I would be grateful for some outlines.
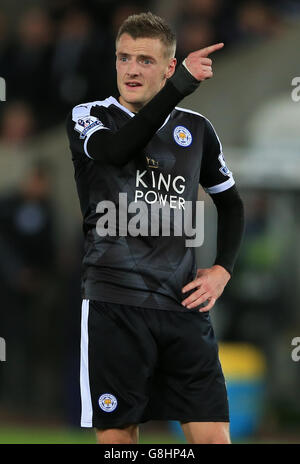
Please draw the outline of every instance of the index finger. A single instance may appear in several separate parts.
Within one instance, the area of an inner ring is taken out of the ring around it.
[[[193,289],[194,288],[199,287],[201,283],[200,279],[196,279],[192,281],[186,285],[182,288],[182,293],[186,293],[188,291]]]
[[[210,54],[224,47],[224,43],[218,43],[204,48],[199,51],[199,55],[202,57],[206,57]]]

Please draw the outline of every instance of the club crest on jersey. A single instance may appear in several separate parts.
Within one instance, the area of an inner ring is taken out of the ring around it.
[[[190,132],[186,127],[182,126],[178,126],[174,129],[173,134],[173,136],[176,143],[181,146],[183,147],[187,147],[191,145],[192,141],[192,136]]]
[[[219,161],[221,165],[221,169],[220,167],[219,170],[223,175],[230,177],[232,174],[232,173],[228,168],[226,165],[225,159],[223,154],[222,151],[218,157]]]
[[[93,116],[86,116],[88,117],[79,118],[75,126],[75,130],[77,130],[80,134],[80,138],[82,139],[86,136],[87,132],[93,128],[93,127],[101,125],[103,126],[103,123],[97,118]]]
[[[106,412],[110,412],[114,411],[117,407],[118,403],[116,398],[114,395],[107,393],[103,393],[99,398],[98,403],[101,409]]]

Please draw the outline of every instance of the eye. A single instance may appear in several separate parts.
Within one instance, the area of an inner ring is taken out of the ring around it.
[[[125,56],[120,56],[119,59],[120,61],[125,62],[129,59]]]
[[[149,59],[144,59],[143,61],[144,65],[145,63],[146,65],[151,64],[151,60]]]

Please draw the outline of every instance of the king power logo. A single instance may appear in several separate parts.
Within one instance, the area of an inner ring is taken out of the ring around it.
[[[4,78],[2,77],[0,77],[0,101],[6,101],[6,83]]]
[[[6,361],[6,344],[4,338],[0,337],[0,361]]]

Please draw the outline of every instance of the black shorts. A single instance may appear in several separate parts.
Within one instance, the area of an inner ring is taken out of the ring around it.
[[[120,428],[153,420],[174,420],[184,422],[196,421],[219,422],[229,422],[228,402],[225,382],[218,355],[218,348],[210,318],[209,312],[202,313],[188,309],[184,312],[151,309],[112,303],[87,300],[83,300],[82,307],[80,385],[82,405],[81,427]]]

